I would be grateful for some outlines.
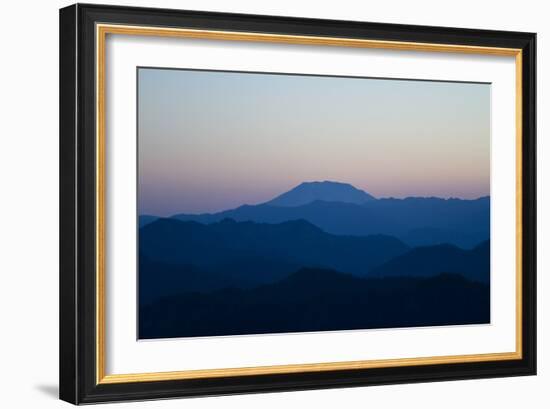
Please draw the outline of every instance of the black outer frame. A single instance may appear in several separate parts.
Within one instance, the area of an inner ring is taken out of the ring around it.
[[[163,398],[297,390],[495,377],[536,374],[536,81],[536,33],[526,33],[312,19],[158,9],[77,4],[60,10],[60,387],[60,399],[76,404],[113,401],[157,399]],[[244,376],[206,379],[108,384],[96,384],[96,270],[95,227],[96,201],[95,182],[96,160],[95,131],[95,23],[105,23],[177,27],[299,35],[305,35],[515,48],[523,50],[523,144],[523,250],[523,358],[519,360],[346,370],[288,374]]]

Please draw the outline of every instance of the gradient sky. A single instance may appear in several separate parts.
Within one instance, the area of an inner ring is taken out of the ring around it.
[[[304,181],[327,180],[349,183],[377,197],[431,196],[473,198],[490,194],[490,84],[481,84],[270,74],[240,73],[140,68],[138,72],[138,198],[139,214],[170,215],[176,213],[196,213],[220,211],[244,204],[255,204],[267,201]]]

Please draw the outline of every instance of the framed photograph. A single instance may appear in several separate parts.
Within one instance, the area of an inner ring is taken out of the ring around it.
[[[270,391],[281,391],[536,374],[535,34],[527,33],[75,4],[60,11],[60,398],[74,404]]]

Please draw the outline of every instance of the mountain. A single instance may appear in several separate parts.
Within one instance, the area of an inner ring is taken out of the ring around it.
[[[264,204],[271,206],[292,207],[305,205],[318,200],[329,202],[334,202],[362,204],[375,199],[374,197],[364,191],[360,190],[349,184],[330,181],[316,182],[304,182],[287,192],[280,195]]]
[[[140,305],[147,305],[156,300],[162,297],[177,295],[184,292],[203,292],[222,289],[223,288],[234,286],[234,281],[229,277],[209,271],[202,270],[195,266],[188,264],[171,264],[152,261],[142,254],[140,254],[139,261],[139,274],[138,289]]]
[[[148,224],[160,218],[158,216],[150,215],[140,215],[138,219],[138,223],[139,227],[140,228],[147,224]]]
[[[368,275],[370,277],[386,277],[395,276],[424,277],[433,276],[443,273],[455,273],[460,274],[470,280],[488,283],[490,278],[490,241],[485,241],[471,250],[465,250],[452,245],[447,244],[414,248],[407,252],[371,270]]]
[[[490,319],[490,293],[488,285],[469,281],[458,275],[446,274],[425,278],[408,278],[400,277],[363,279],[331,270],[303,268],[277,282],[250,289],[225,289],[204,294],[188,292],[162,298],[149,305],[140,305],[139,320],[139,339],[294,332],[432,326],[488,323]]]
[[[200,270],[224,277],[224,283],[239,287],[255,285],[279,280],[301,267],[318,267],[331,268],[362,275],[374,267],[408,251],[409,247],[394,237],[379,235],[361,237],[332,235],[323,231],[305,220],[297,220],[275,224],[248,222],[239,222],[229,219],[207,225],[192,221],[186,222],[171,218],[161,218],[141,228],[139,236],[139,256],[163,271],[169,266],[193,266],[193,271]]]
[[[409,231],[405,235],[400,235],[400,239],[413,247],[428,246],[436,244],[451,243],[463,248],[470,248],[489,237],[488,229],[473,229],[470,231],[467,229],[460,230],[455,228],[450,228],[446,229],[442,228],[433,228],[427,227],[425,228],[416,228]]]
[[[410,198],[400,199],[390,198],[370,200],[360,204],[318,200],[298,206],[274,206],[273,202],[257,205],[244,205],[238,208],[217,213],[193,215],[187,214],[179,214],[172,217],[179,220],[194,221],[202,223],[213,223],[229,218],[239,221],[251,221],[261,223],[281,223],[293,220],[306,220],[328,233],[338,235],[352,235],[363,236],[377,234],[394,236],[410,245],[428,245],[449,243],[465,248],[471,248],[480,242],[489,238],[490,226],[490,197],[484,197],[473,200],[430,198]]]

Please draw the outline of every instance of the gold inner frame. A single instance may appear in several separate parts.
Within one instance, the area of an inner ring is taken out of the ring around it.
[[[96,308],[96,383],[102,384],[225,377],[250,375],[281,374],[357,369],[412,366],[457,363],[517,360],[522,358],[522,49],[427,43],[404,42],[360,39],[225,31],[105,24],[96,24],[96,170]],[[316,363],[305,364],[248,367],[123,374],[105,374],[105,186],[105,44],[107,34],[146,36],[157,36],[179,38],[194,38],[216,40],[258,42],[381,49],[494,55],[515,57],[516,75],[516,275],[516,347],[514,352],[388,359]]]

